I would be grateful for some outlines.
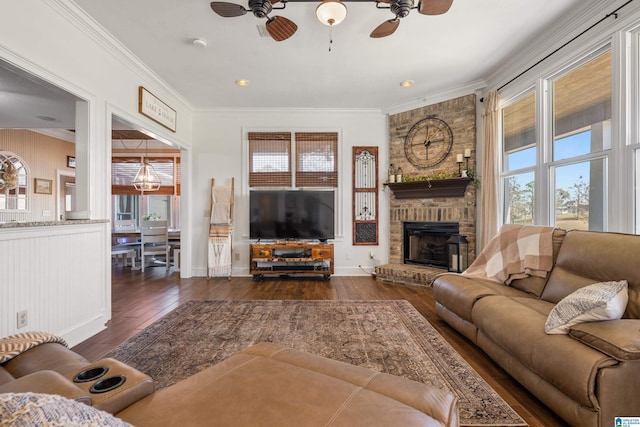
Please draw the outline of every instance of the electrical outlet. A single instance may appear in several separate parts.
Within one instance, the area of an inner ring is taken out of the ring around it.
[[[48,210],[43,210],[42,212],[42,216],[50,216],[51,214],[52,213]]]
[[[17,328],[19,329],[27,326],[28,324],[28,312],[27,310],[24,310],[17,312]]]
[[[240,261],[240,253],[235,253],[235,261]]]

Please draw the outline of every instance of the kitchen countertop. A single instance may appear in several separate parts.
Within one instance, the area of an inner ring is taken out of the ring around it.
[[[14,221],[0,222],[0,229],[6,229],[21,228],[32,227],[55,226],[86,224],[108,223],[111,220],[103,219],[88,219],[84,220],[75,220],[53,221]]]

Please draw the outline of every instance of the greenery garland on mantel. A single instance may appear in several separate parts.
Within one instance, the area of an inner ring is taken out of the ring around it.
[[[431,181],[452,179],[461,178],[461,177],[458,171],[453,172],[439,172],[427,175],[407,176],[403,176],[401,183],[410,182],[425,182],[429,183]],[[475,170],[469,169],[467,172],[467,177],[473,181],[474,185],[478,186],[479,182],[475,174]]]

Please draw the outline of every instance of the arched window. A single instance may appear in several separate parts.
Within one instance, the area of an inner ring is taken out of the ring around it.
[[[28,170],[26,164],[20,157],[13,153],[4,151],[0,151],[0,210],[19,211],[26,211],[28,208]]]

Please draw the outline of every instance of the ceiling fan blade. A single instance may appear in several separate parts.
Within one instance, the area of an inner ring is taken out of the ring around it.
[[[225,2],[211,2],[210,5],[213,11],[219,15],[223,17],[235,17],[245,15],[248,11],[242,6],[237,4]]]
[[[377,27],[371,32],[370,37],[373,38],[380,38],[388,36],[394,33],[399,26],[400,20],[396,18],[397,19],[392,19],[384,22]]]
[[[282,41],[287,39],[293,35],[297,30],[298,28],[296,24],[290,20],[284,17],[280,16],[276,16],[269,19],[266,24],[266,28],[271,37],[276,41]]]
[[[448,11],[452,4],[454,0],[421,0],[419,6],[419,13],[427,15],[437,15],[442,14]]]

